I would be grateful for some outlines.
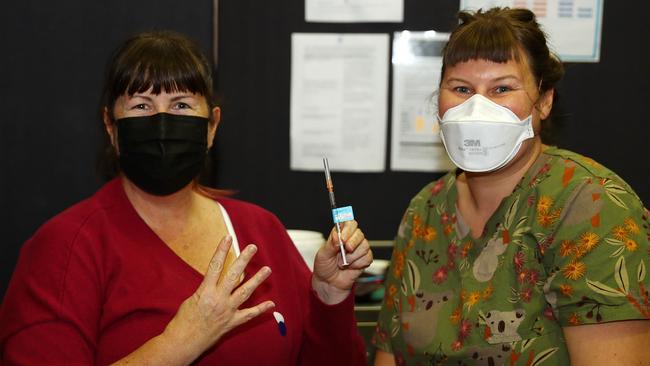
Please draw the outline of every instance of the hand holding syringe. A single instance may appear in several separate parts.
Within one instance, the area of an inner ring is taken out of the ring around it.
[[[346,257],[344,244],[341,238],[341,231],[340,222],[353,219],[352,208],[349,206],[339,209],[337,208],[334,194],[333,185],[330,173],[328,161],[326,157],[323,158],[326,185],[328,193],[334,221],[336,227],[339,245],[343,266],[347,266],[348,264]]]
[[[327,159],[324,156],[323,161],[325,172],[326,185],[329,197],[335,228],[331,230],[327,243],[321,246],[314,261],[312,281],[312,288],[320,299],[326,304],[334,305],[340,303],[350,296],[357,279],[372,262],[373,258],[372,252],[368,241],[355,220],[350,206],[337,208],[334,193],[332,180]],[[345,225],[340,224],[345,221]]]

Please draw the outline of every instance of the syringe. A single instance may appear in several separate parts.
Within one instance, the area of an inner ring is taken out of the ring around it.
[[[332,181],[331,177],[327,158],[323,157],[324,168],[326,184],[327,189],[330,203],[332,211],[335,214],[337,208],[336,205]],[[338,238],[339,246],[343,264],[343,266],[347,266],[348,264],[345,253],[345,248],[343,242],[341,238],[341,230],[339,221],[335,216],[334,221],[336,227]]]

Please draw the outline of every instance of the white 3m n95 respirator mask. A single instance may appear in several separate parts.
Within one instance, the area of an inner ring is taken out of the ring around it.
[[[438,116],[440,127],[440,136],[452,162],[462,170],[470,172],[487,172],[499,169],[509,163],[515,156],[519,150],[523,141],[534,136],[532,125],[532,115],[521,121],[511,110],[495,103],[479,94],[475,94],[464,102],[447,110],[442,117]]]

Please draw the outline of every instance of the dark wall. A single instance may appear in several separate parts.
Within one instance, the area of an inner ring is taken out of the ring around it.
[[[288,228],[312,229],[327,233],[331,227],[331,215],[322,172],[298,172],[289,170],[289,117],[291,50],[290,33],[295,32],[320,32],[389,33],[400,30],[450,30],[455,23],[454,15],[458,9],[458,1],[405,1],[405,24],[389,23],[337,24],[309,23],[304,22],[304,0],[283,0],[268,2],[249,0],[221,1],[220,7],[218,85],[223,94],[223,121],[217,134],[216,152],[217,158],[217,181],[221,187],[239,189],[239,197],[261,204],[278,215]],[[337,202],[341,206],[350,204],[367,237],[374,239],[389,239],[393,237],[400,219],[410,199],[422,186],[439,175],[388,171],[383,173],[333,173]]]
[[[0,197],[0,297],[4,293],[21,245],[44,221],[76,202],[92,194],[100,184],[94,169],[99,142],[100,122],[98,108],[105,67],[109,56],[119,43],[133,33],[154,29],[172,29],[184,32],[199,42],[207,54],[212,52],[212,0],[181,2],[173,0],[127,0],[93,1],[76,0],[50,1],[21,0],[4,2],[0,14],[0,98]]]
[[[110,53],[123,38],[137,31],[153,29],[176,29],[197,40],[208,55],[212,53],[212,0],[185,2],[167,0],[113,1],[91,1],[73,0],[53,2],[25,0],[8,2],[0,13],[0,94],[1,98],[0,133],[0,297],[4,292],[21,245],[45,220],[95,191],[100,184],[95,173],[95,159],[99,138],[98,102],[105,64]],[[220,0],[218,87],[222,99],[223,119],[216,139],[214,176],[210,180],[222,188],[238,189],[237,197],[258,203],[276,213],[287,227],[327,231],[331,225],[322,173],[289,172],[290,32],[391,32],[404,29],[449,31],[455,23],[456,1],[405,0],[405,24],[308,24],[304,22],[304,0]],[[648,7],[643,0],[624,2],[609,1],[605,3],[601,62],[594,64],[570,64],[560,88],[565,126],[558,144],[596,159],[626,178],[645,202],[650,202],[650,176],[647,172],[648,141],[646,104],[650,94],[647,42],[635,43],[646,32]],[[391,239],[408,201],[422,186],[439,175],[389,172],[378,174],[335,173],[333,177],[339,204],[352,204],[367,236],[372,239]]]

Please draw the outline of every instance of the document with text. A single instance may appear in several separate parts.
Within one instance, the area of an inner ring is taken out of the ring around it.
[[[293,33],[292,38],[291,91],[290,110],[290,165],[292,170],[323,170],[322,158],[327,155],[332,171],[369,172],[380,172],[385,169],[386,145],[389,34],[341,34]]]
[[[440,83],[442,60],[442,50],[449,37],[449,33],[440,33],[432,31],[422,32],[403,31],[394,33],[392,58],[393,76],[391,147],[391,170],[401,171],[444,172],[453,168],[439,135],[439,127],[436,115],[436,91]]]
[[[305,20],[308,22],[329,22],[333,23],[354,22],[403,22],[404,4],[404,0],[305,0]]]

